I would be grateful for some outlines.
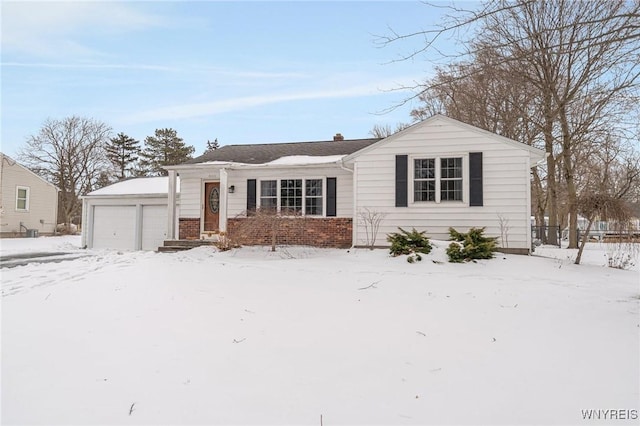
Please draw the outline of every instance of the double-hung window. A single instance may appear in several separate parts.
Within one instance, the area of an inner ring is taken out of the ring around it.
[[[29,211],[29,188],[27,187],[18,186],[16,189],[16,211]]]
[[[422,158],[414,159],[413,166],[413,190],[414,202],[431,202],[452,201],[463,201],[463,157],[449,157],[447,158]]]
[[[305,182],[305,215],[323,215],[323,179],[307,179]]]
[[[435,159],[416,159],[414,162],[414,201],[435,201],[436,182],[435,167]]]
[[[300,213],[302,209],[303,192],[302,179],[284,179],[280,181],[281,186],[280,193],[280,201],[281,211],[284,213]]]
[[[441,166],[440,193],[440,199],[443,201],[462,201],[462,158],[440,158]]]
[[[263,209],[276,209],[285,215],[294,215],[298,214],[310,216],[323,216],[325,199],[324,192],[324,178],[318,178],[316,179],[290,179],[268,180],[260,181],[259,187],[260,191],[259,196],[259,207]]]
[[[277,180],[266,180],[261,182],[260,187],[260,208],[274,210],[277,208]]]

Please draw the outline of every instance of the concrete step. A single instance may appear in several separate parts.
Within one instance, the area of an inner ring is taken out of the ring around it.
[[[164,246],[176,246],[187,247],[191,248],[206,245],[215,245],[217,241],[209,240],[205,240],[200,239],[200,240],[164,240]]]
[[[215,245],[216,242],[211,240],[165,240],[164,245],[158,248],[158,252],[174,252],[188,250],[196,247],[205,246],[210,246]]]
[[[193,247],[183,246],[160,246],[157,251],[166,253],[182,251],[190,250]]]

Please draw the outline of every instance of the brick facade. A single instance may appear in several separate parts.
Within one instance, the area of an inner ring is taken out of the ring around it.
[[[352,246],[352,218],[279,218],[276,244],[281,245],[304,245],[327,248],[347,248]],[[234,235],[242,240],[242,244],[251,245],[271,245],[272,236],[268,227],[258,230],[253,227],[246,233],[246,220],[251,222],[252,218],[229,218],[227,224],[228,234],[233,241]]]
[[[179,239],[200,239],[200,218],[179,218]]]

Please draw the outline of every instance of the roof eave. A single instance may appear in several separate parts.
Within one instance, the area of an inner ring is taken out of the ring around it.
[[[407,133],[419,126],[425,126],[434,121],[440,119],[465,128],[471,131],[482,134],[486,136],[500,141],[516,148],[525,150],[535,155],[545,155],[545,151],[531,146],[505,137],[449,117],[441,114],[437,114],[428,118],[383,139],[349,155],[344,158],[344,162],[350,162],[359,156],[382,145],[385,145]]]

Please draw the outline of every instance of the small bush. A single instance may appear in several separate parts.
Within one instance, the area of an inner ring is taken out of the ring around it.
[[[490,259],[494,257],[494,253],[497,248],[496,238],[486,237],[483,235],[485,228],[472,228],[466,233],[461,233],[452,228],[449,228],[450,238],[453,242],[449,246],[446,251],[450,262],[457,263],[479,259]]]
[[[459,242],[455,241],[456,242],[451,242],[446,251],[449,261],[455,263],[460,263],[464,261],[465,257],[462,251],[464,246]]]
[[[227,251],[232,249],[233,248],[237,248],[241,246],[235,243],[229,238],[228,234],[224,232],[220,232],[219,237],[218,235],[218,240],[215,245],[221,251]]]
[[[400,228],[398,228],[400,232],[387,235],[387,241],[391,243],[390,252],[391,256],[408,255],[407,261],[411,263],[422,260],[422,257],[417,253],[429,254],[432,248],[428,238],[424,235],[426,231],[419,232],[414,228],[410,233]]]

